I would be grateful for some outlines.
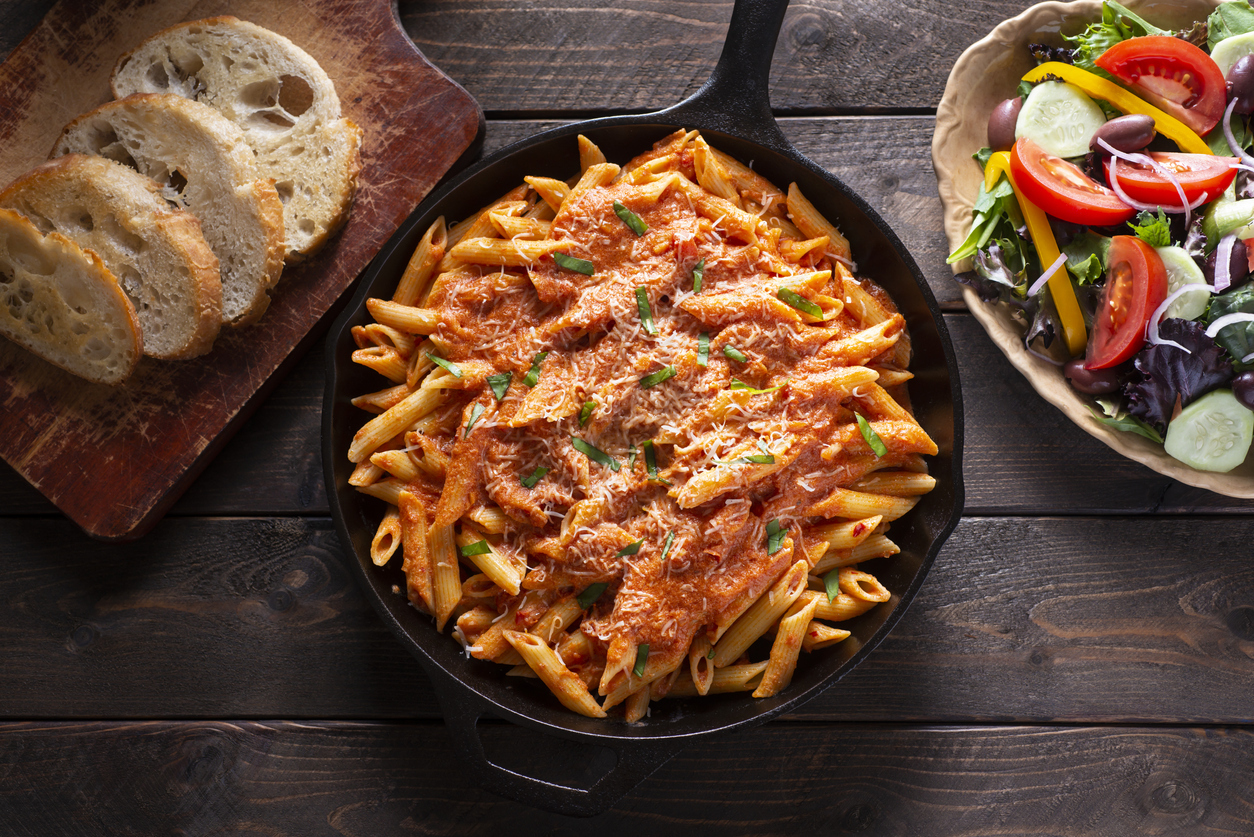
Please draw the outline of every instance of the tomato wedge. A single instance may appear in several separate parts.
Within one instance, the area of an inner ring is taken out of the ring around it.
[[[1187,202],[1191,205],[1200,197],[1208,203],[1223,193],[1236,177],[1237,170],[1232,166],[1233,158],[1208,155],[1167,152],[1151,152],[1148,156],[1172,174],[1182,187]],[[1131,199],[1157,205],[1180,208],[1180,197],[1175,187],[1169,180],[1149,166],[1119,160],[1117,167],[1119,185]],[[1108,182],[1111,182],[1112,157],[1104,162]]]
[[[1092,226],[1108,226],[1129,221],[1137,211],[1123,202],[1113,191],[1091,179],[1072,163],[1047,153],[1028,137],[1022,137],[1016,141],[1011,156],[1011,169],[1017,184],[1029,200],[1051,216],[1075,223]]]
[[[1107,281],[1095,315],[1084,367],[1088,369],[1103,369],[1115,366],[1131,358],[1144,345],[1146,328],[1149,318],[1166,297],[1168,285],[1167,273],[1162,260],[1152,247],[1137,237],[1123,235],[1112,237],[1107,263]]]
[[[1096,65],[1132,88],[1147,100],[1186,124],[1199,135],[1205,135],[1218,123],[1225,109],[1225,80],[1221,70],[1203,50],[1179,38],[1168,36],[1147,36],[1124,40],[1110,47],[1095,60]]]

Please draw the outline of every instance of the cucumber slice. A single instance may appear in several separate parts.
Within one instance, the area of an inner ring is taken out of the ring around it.
[[[1202,231],[1207,240],[1206,247],[1207,254],[1213,250],[1223,236],[1243,228],[1254,222],[1254,199],[1232,200],[1222,197],[1209,204],[1204,216]]]
[[[1090,151],[1089,144],[1093,135],[1106,121],[1102,110],[1090,97],[1077,87],[1065,82],[1050,81],[1036,85],[1024,101],[1017,120],[1015,134],[1016,138],[1027,136],[1048,153],[1065,158],[1084,156]]]
[[[1211,57],[1225,78],[1238,60],[1245,55],[1254,54],[1254,33],[1245,33],[1228,37],[1217,43],[1211,53]]]
[[[1168,285],[1168,296],[1188,284],[1197,284],[1209,289],[1208,284],[1202,271],[1183,248],[1174,246],[1154,248],[1162,260],[1167,271]],[[1210,298],[1209,292],[1190,293],[1184,294],[1169,306],[1164,316],[1165,319],[1176,318],[1196,320],[1204,313]]]
[[[1244,462],[1254,437],[1254,413],[1238,402],[1231,390],[1215,390],[1201,397],[1188,406],[1169,424],[1163,447],[1169,455],[1197,470],[1220,472],[1229,472]]]

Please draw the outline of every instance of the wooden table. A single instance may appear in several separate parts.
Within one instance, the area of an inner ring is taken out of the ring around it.
[[[599,818],[586,822],[538,811],[475,788],[455,758],[428,680],[358,592],[328,514],[318,443],[325,369],[317,343],[152,533],[127,546],[92,542],[7,466],[0,471],[0,833],[20,835],[280,835],[625,833],[887,835],[1224,835],[1254,833],[1254,518],[1251,505],[1177,484],[1118,457],[1045,404],[998,353],[965,308],[949,274],[929,150],[934,114],[950,66],[962,49],[1028,4],[1020,0],[973,3],[796,0],[784,23],[772,75],[773,105],[790,140],[865,196],[907,243],[941,301],[960,359],[966,414],[966,512],[904,619],[862,666],[797,713],[752,730],[709,738],[687,748]],[[400,3],[399,16],[426,56],[475,95],[488,116],[488,151],[563,119],[658,109],[696,90],[713,65],[731,12],[729,2],[467,0]],[[504,761],[528,752],[542,769],[551,743],[510,725],[485,727],[488,749]],[[41,17],[49,2],[0,2],[0,44],[6,54]]]

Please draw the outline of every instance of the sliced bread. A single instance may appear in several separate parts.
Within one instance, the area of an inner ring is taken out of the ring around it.
[[[202,235],[200,223],[194,216],[163,201],[156,182],[116,162],[97,156],[70,154],[55,159],[24,174],[0,192],[0,207],[15,210],[29,219],[42,233],[59,232],[86,250],[94,251],[118,280],[135,309],[143,330],[144,353],[160,359],[185,359],[209,352],[221,325],[221,290],[218,261]]]
[[[222,321],[237,325],[255,322],[269,305],[268,290],[276,283],[282,270],[284,249],[282,206],[272,182],[259,176],[253,154],[238,128],[213,108],[175,95],[138,94],[103,105],[69,123],[53,148],[52,157],[71,153],[96,154],[122,163],[157,181],[166,200],[193,213],[200,221],[203,234],[220,263]]]
[[[111,79],[114,95],[119,98],[136,93],[173,93],[211,105],[240,127],[255,153],[261,176],[272,178],[283,201],[288,262],[302,261],[314,252],[345,222],[357,186],[362,132],[356,124],[343,117],[333,82],[311,56],[282,35],[234,17],[224,16],[176,25],[154,35],[118,60]]]
[[[117,281],[93,252],[85,251],[55,231],[44,235],[25,217],[8,209],[0,209],[0,333],[45,359],[82,378],[98,383],[119,384],[131,374],[142,353],[142,330],[135,311]]]

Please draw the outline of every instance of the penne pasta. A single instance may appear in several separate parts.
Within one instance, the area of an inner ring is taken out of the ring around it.
[[[504,631],[504,637],[519,653],[525,662],[540,678],[566,708],[585,716],[596,718],[605,717],[605,711],[600,707],[579,678],[566,667],[550,647],[536,636],[516,631]]]
[[[745,612],[720,639],[714,648],[715,655],[713,661],[716,668],[726,667],[739,658],[749,646],[766,632],[805,590],[805,580],[810,568],[807,561],[798,561]]]
[[[400,518],[396,508],[389,506],[372,539],[370,550],[372,562],[377,567],[384,567],[402,543]]]
[[[905,320],[881,288],[854,273],[849,243],[795,185],[783,190],[691,130],[678,130],[620,167],[582,135],[567,180],[525,172],[516,188],[453,224],[437,219],[420,240],[394,294],[365,303],[372,321],[353,328],[354,360],[380,377],[374,390],[352,401],[367,414],[347,450],[354,488],[383,502],[370,553],[384,573],[398,548],[409,601],[455,635],[469,656],[506,666],[508,676],[540,681],[564,707],[589,717],[647,724],[652,700],[745,691],[760,699],[786,690],[805,652],[856,639],[834,626],[894,597],[866,561],[899,553],[886,531],[935,486],[925,459],[939,450],[914,417],[908,391],[910,343]]]
[[[819,594],[806,592],[802,595],[779,621],[767,665],[760,683],[753,693],[754,698],[774,696],[790,682],[801,650],[804,635],[819,600]]]
[[[395,302],[403,306],[412,306],[423,297],[435,269],[442,259],[447,245],[447,231],[443,217],[440,217],[425,233],[411,257],[393,296]]]

